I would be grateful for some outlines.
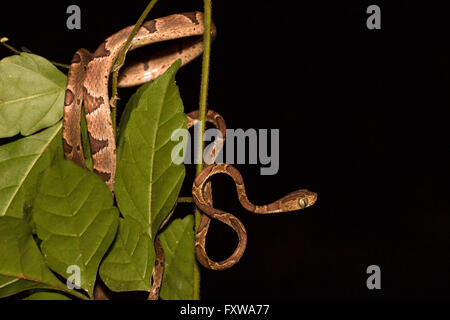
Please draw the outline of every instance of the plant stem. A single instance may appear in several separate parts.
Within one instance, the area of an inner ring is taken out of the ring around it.
[[[0,43],[4,46],[10,50],[14,53],[16,54],[20,54],[21,53],[20,51],[16,49],[12,46],[6,43],[9,39],[5,37],[4,37],[0,39]]]
[[[116,101],[118,100],[117,91],[117,85],[119,70],[123,66],[125,59],[126,54],[129,49],[131,45],[132,40],[138,31],[141,25],[151,10],[158,0],[151,0],[145,9],[142,13],[135,25],[121,50],[115,63],[112,71],[112,88],[111,99],[110,103],[112,108],[112,123],[115,136],[116,134],[116,119],[117,115],[116,106]]]
[[[78,298],[84,300],[88,300],[90,299],[81,293],[72,289],[64,289],[64,293],[65,292]]]
[[[63,67],[61,68],[69,69],[70,67],[70,65],[65,64],[53,61],[50,60],[50,62],[54,65],[58,67]]]
[[[199,110],[199,118],[201,127],[200,136],[196,136],[198,149],[196,149],[198,162],[196,168],[196,174],[198,175],[203,169],[203,154],[204,144],[203,139],[205,128],[205,120],[207,105],[207,97],[209,74],[210,53],[211,33],[211,0],[204,0],[204,32],[203,39],[204,47],[202,63],[201,85],[200,89]],[[197,263],[194,268],[194,300],[200,300],[200,271]],[[201,213],[197,207],[195,210],[195,230],[197,230],[201,219]]]
[[[10,45],[6,43],[9,39],[5,37],[4,37],[0,39],[0,44],[1,44],[16,54],[20,54],[23,52],[32,53],[30,50],[24,47],[21,47],[22,51],[17,50],[17,49]],[[64,68],[69,69],[70,67],[70,65],[64,64],[49,60],[53,65]]]
[[[193,198],[191,197],[179,197],[177,200],[178,203],[193,203]]]

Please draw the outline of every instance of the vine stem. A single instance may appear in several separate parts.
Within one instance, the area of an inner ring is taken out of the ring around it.
[[[131,32],[120,52],[116,61],[113,67],[112,74],[112,81],[111,98],[110,102],[112,109],[111,115],[114,134],[116,137],[116,118],[117,116],[116,103],[118,99],[117,90],[117,86],[119,70],[123,66],[125,59],[126,54],[129,49],[131,45],[131,42],[134,37],[150,11],[157,2],[159,0],[151,0],[147,6],[142,13]]]
[[[201,84],[200,88],[199,111],[199,117],[201,129],[199,134],[196,138],[197,142],[196,158],[198,161],[196,168],[196,176],[203,170],[203,155],[204,143],[203,139],[205,128],[205,121],[207,106],[207,98],[209,74],[210,58],[211,32],[211,17],[212,5],[211,0],[204,0],[204,33],[203,38],[204,48],[202,62]],[[194,300],[200,300],[200,272],[198,264],[195,264],[194,271]],[[197,207],[194,214],[195,216],[195,230],[197,231],[199,226],[202,214]]]

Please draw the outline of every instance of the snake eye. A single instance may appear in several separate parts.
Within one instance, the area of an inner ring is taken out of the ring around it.
[[[308,203],[308,202],[307,198],[300,198],[298,201],[300,208],[302,209],[306,207],[307,207]]]

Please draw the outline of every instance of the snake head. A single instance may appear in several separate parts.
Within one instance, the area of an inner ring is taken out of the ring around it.
[[[317,193],[309,191],[305,189],[301,189],[293,192],[280,199],[282,211],[294,211],[306,208],[312,206],[316,202],[317,198]]]

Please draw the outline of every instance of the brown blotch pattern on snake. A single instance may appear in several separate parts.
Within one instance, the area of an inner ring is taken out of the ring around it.
[[[66,154],[70,154],[72,151],[73,147],[67,143],[69,142],[65,141],[67,140],[63,138],[63,147],[64,151]]]
[[[109,143],[108,140],[99,140],[95,139],[88,131],[91,148],[92,155],[93,155],[97,153],[102,149],[108,146]]]
[[[95,58],[106,57],[110,55],[110,51],[106,48],[106,41],[104,41],[97,49],[94,53],[93,56]]]
[[[81,58],[79,54],[77,53],[75,53],[71,61],[71,64],[77,63],[81,62]]]
[[[156,26],[156,20],[152,20],[145,22],[141,25],[146,29],[147,29],[149,33],[153,33],[157,31]]]
[[[111,174],[106,172],[98,171],[98,170],[94,168],[93,172],[100,176],[103,181],[108,182],[110,179],[111,178]]]
[[[70,89],[66,89],[64,103],[65,106],[67,106],[73,103],[74,98],[74,94],[73,93]]]
[[[91,95],[89,93],[85,87],[83,86],[84,97],[85,101],[85,108],[86,114],[92,113],[93,112],[101,106],[104,102],[104,101],[103,97],[94,97]]]
[[[182,13],[180,14],[186,17],[192,21],[190,22],[192,22],[197,25],[199,24],[199,22],[196,16],[196,12],[185,12],[187,13]]]

